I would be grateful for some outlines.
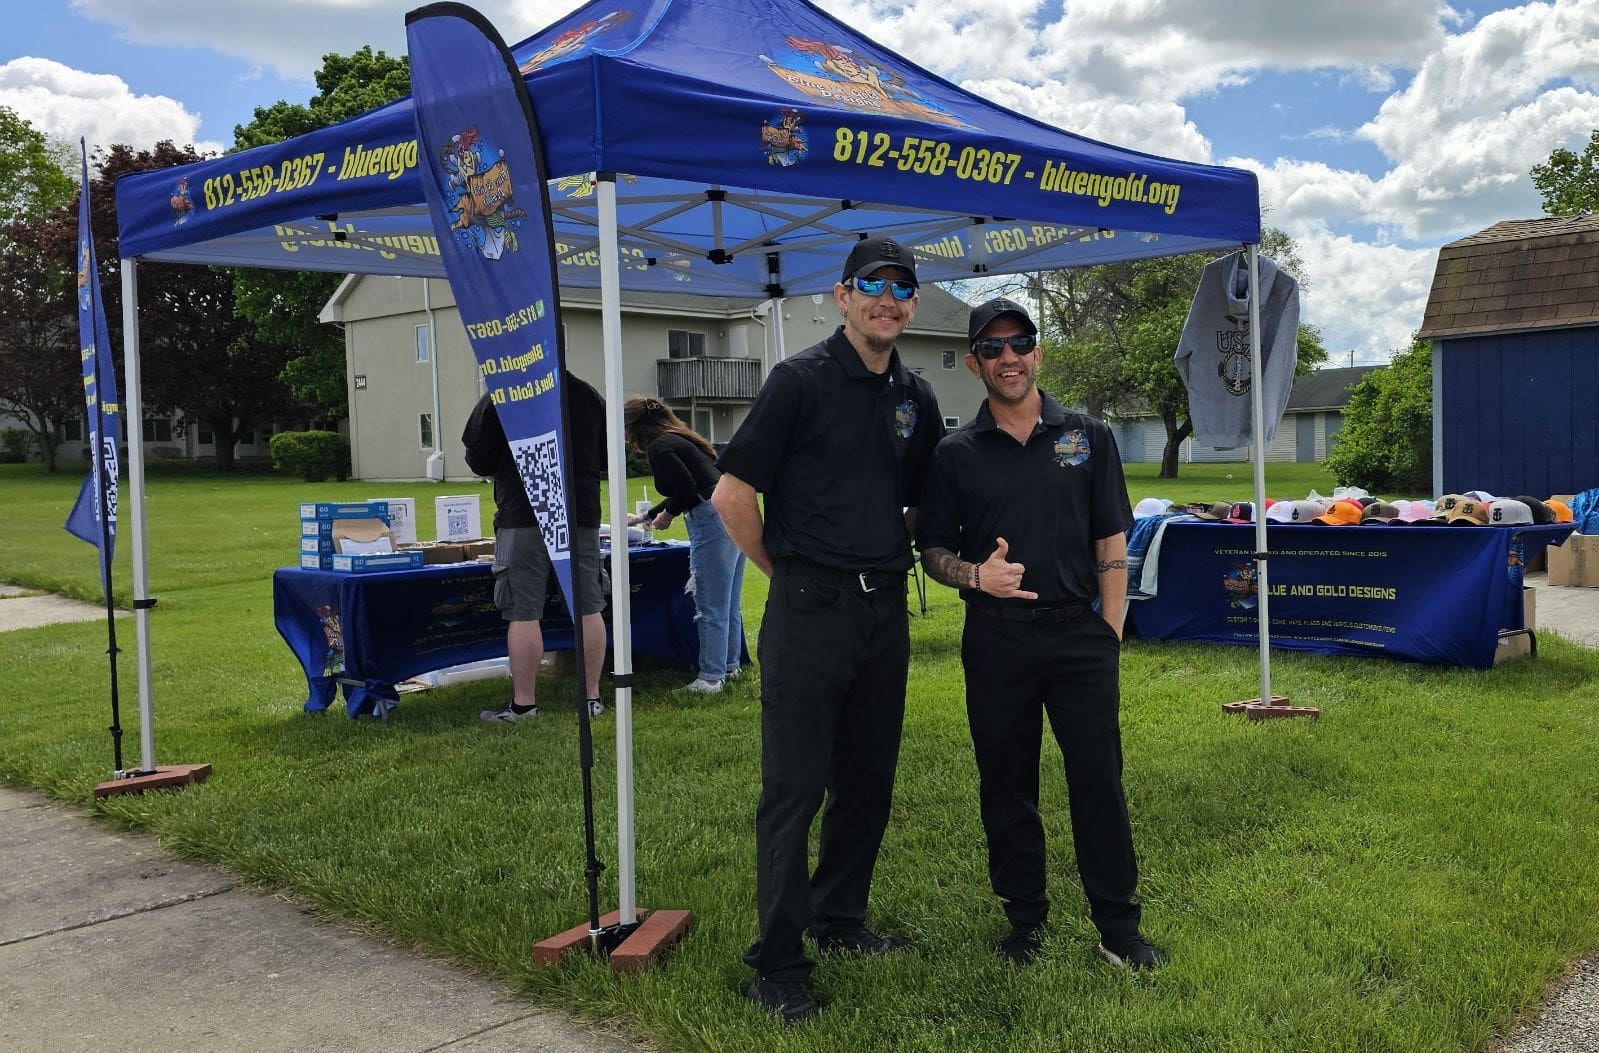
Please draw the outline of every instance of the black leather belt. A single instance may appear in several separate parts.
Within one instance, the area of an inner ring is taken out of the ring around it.
[[[1039,624],[1056,624],[1081,616],[1089,607],[1085,604],[1079,603],[1039,606],[1001,605],[973,603],[968,606],[974,611],[1003,620]]]
[[[835,585],[853,591],[872,593],[881,588],[904,588],[906,571],[871,570],[859,571],[833,568],[795,557],[788,557],[785,562],[787,571],[792,575],[806,580]]]

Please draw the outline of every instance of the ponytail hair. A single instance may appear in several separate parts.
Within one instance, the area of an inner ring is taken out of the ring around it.
[[[640,451],[647,451],[651,443],[665,434],[675,434],[689,441],[714,462],[717,455],[711,443],[689,427],[666,405],[657,398],[645,396],[632,396],[624,404],[624,428],[626,440]]]

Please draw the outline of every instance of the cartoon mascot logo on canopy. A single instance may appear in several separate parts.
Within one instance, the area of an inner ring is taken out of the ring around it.
[[[476,128],[468,128],[454,135],[440,151],[440,164],[447,178],[444,190],[445,211],[455,216],[452,226],[457,241],[469,245],[487,259],[498,260],[506,250],[517,251],[516,230],[526,215],[525,210],[514,206],[510,167],[504,159],[504,152],[483,140]]]
[[[545,66],[574,58],[584,50],[590,39],[622,25],[633,17],[633,11],[613,11],[600,18],[588,21],[561,33],[543,49],[521,62],[518,68],[521,74],[528,75]]]
[[[954,127],[968,128],[972,126],[925,99],[899,74],[878,65],[848,48],[823,41],[784,36],[789,49],[778,58],[759,56],[773,73],[794,88],[827,104],[884,116],[925,120]]]

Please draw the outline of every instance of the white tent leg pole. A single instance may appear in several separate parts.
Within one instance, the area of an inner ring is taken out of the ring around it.
[[[119,521],[131,524],[133,597],[136,634],[142,772],[154,772],[155,757],[151,646],[149,633],[148,564],[145,505],[144,451],[142,445],[142,398],[140,373],[136,263],[129,259],[122,259],[120,264],[123,315],[125,368],[122,415],[129,453],[128,474],[130,501],[119,513]]]
[[[773,306],[772,315],[774,321],[775,359],[778,363],[785,359],[785,344],[783,311],[785,303],[785,298],[780,297],[770,300]]]
[[[1251,243],[1247,248],[1249,279],[1250,336],[1251,348],[1251,403],[1253,452],[1255,551],[1262,554],[1267,552],[1267,532],[1265,515],[1265,470],[1264,413],[1263,409],[1259,287],[1258,246]],[[1268,560],[1264,557],[1255,559],[1260,660],[1260,705],[1272,706],[1270,661]]]
[[[626,394],[622,360],[618,231],[614,174],[601,174],[598,181],[599,213],[599,246],[607,431],[608,471],[610,491],[613,680],[616,685],[614,706],[616,737],[618,905],[621,925],[630,926],[637,921],[634,843],[634,806],[631,695],[632,663],[630,613],[630,587],[627,539],[627,473],[623,415],[623,404]]]

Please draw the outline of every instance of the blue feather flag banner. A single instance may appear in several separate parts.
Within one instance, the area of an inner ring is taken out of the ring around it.
[[[110,572],[117,522],[121,411],[100,284],[98,262],[93,243],[86,145],[82,143],[82,172],[79,213],[77,297],[85,405],[85,421],[92,468],[64,525],[71,534],[98,547],[103,592],[110,597]]]
[[[417,157],[427,204],[450,286],[570,611],[579,609],[573,593],[567,478],[570,446],[563,423],[564,363],[560,342],[551,215],[540,136],[516,66],[497,32],[474,11],[459,4],[439,3],[409,13],[406,24],[418,141]]]

